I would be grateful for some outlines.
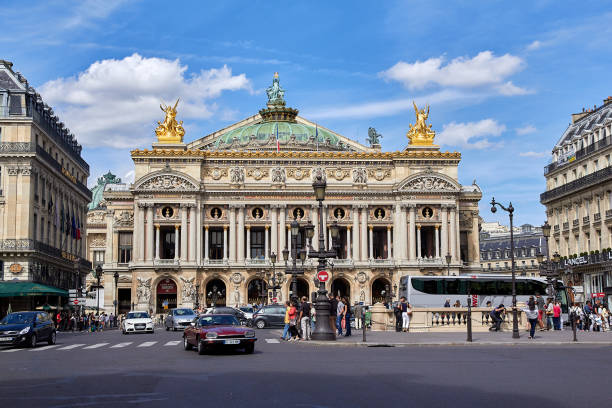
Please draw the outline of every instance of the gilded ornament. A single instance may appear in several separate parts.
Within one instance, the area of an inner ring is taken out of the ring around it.
[[[434,137],[436,132],[431,129],[432,125],[426,123],[429,115],[429,105],[424,109],[419,110],[416,104],[413,102],[416,118],[416,122],[414,125],[410,124],[410,129],[407,134],[407,136],[410,141],[410,145],[419,146],[433,146]]]
[[[247,175],[254,178],[254,179],[258,181],[265,177],[267,177],[269,173],[267,169],[255,168],[249,168],[247,171]]]
[[[167,106],[161,104],[160,108],[166,115],[163,123],[158,121],[158,126],[155,130],[159,143],[182,143],[185,131],[182,125],[184,121],[177,122],[176,118],[177,112],[176,108],[180,99],[178,99],[173,107],[169,105]]]
[[[375,169],[370,169],[368,170],[368,174],[371,178],[372,177],[378,181],[382,181],[383,180],[387,177],[391,177],[391,170],[389,169],[377,168]]]
[[[327,171],[328,177],[332,177],[338,181],[340,181],[349,176],[349,169],[336,168],[338,169],[328,169]]]

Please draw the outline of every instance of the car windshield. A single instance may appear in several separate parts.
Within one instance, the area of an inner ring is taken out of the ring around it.
[[[34,318],[34,314],[28,313],[11,313],[3,318],[0,322],[0,324],[29,324],[33,322]]]
[[[149,318],[149,317],[148,313],[144,312],[131,312],[127,314],[127,319],[132,319]]]
[[[254,311],[254,309],[250,307],[240,307],[239,309],[244,312],[249,313],[253,313]]]
[[[201,326],[224,325],[239,325],[238,320],[234,316],[228,315],[211,315],[200,318],[199,322]]]
[[[190,309],[176,309],[174,314],[177,316],[186,316],[195,315],[194,311]]]

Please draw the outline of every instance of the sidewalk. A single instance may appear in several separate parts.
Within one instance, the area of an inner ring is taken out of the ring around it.
[[[612,331],[604,332],[577,332],[577,342],[573,342],[572,330],[536,332],[536,339],[528,339],[528,331],[520,330],[520,339],[512,339],[512,331],[496,332],[483,332],[473,333],[473,343],[466,342],[467,332],[426,333],[407,333],[371,331],[366,332],[367,343],[362,343],[362,330],[353,330],[351,337],[340,337],[335,341],[317,341],[299,342],[303,344],[341,346],[386,347],[433,346],[448,346],[517,345],[578,345],[582,344],[606,346],[612,346]]]

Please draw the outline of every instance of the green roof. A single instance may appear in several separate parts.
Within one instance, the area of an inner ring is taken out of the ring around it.
[[[47,295],[61,296],[68,297],[68,292],[65,290],[42,284],[25,281],[4,281],[0,283],[0,297],[40,296]]]

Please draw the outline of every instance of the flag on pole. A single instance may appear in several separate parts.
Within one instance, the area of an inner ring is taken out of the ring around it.
[[[276,125],[276,138],[277,152],[281,151],[280,150],[279,138],[278,127],[278,122]]]
[[[77,238],[76,229],[76,223],[74,215],[74,213],[71,218],[71,234],[73,239],[75,239]]]
[[[81,240],[81,225],[80,218],[77,218],[77,222],[76,237],[77,240]]]

